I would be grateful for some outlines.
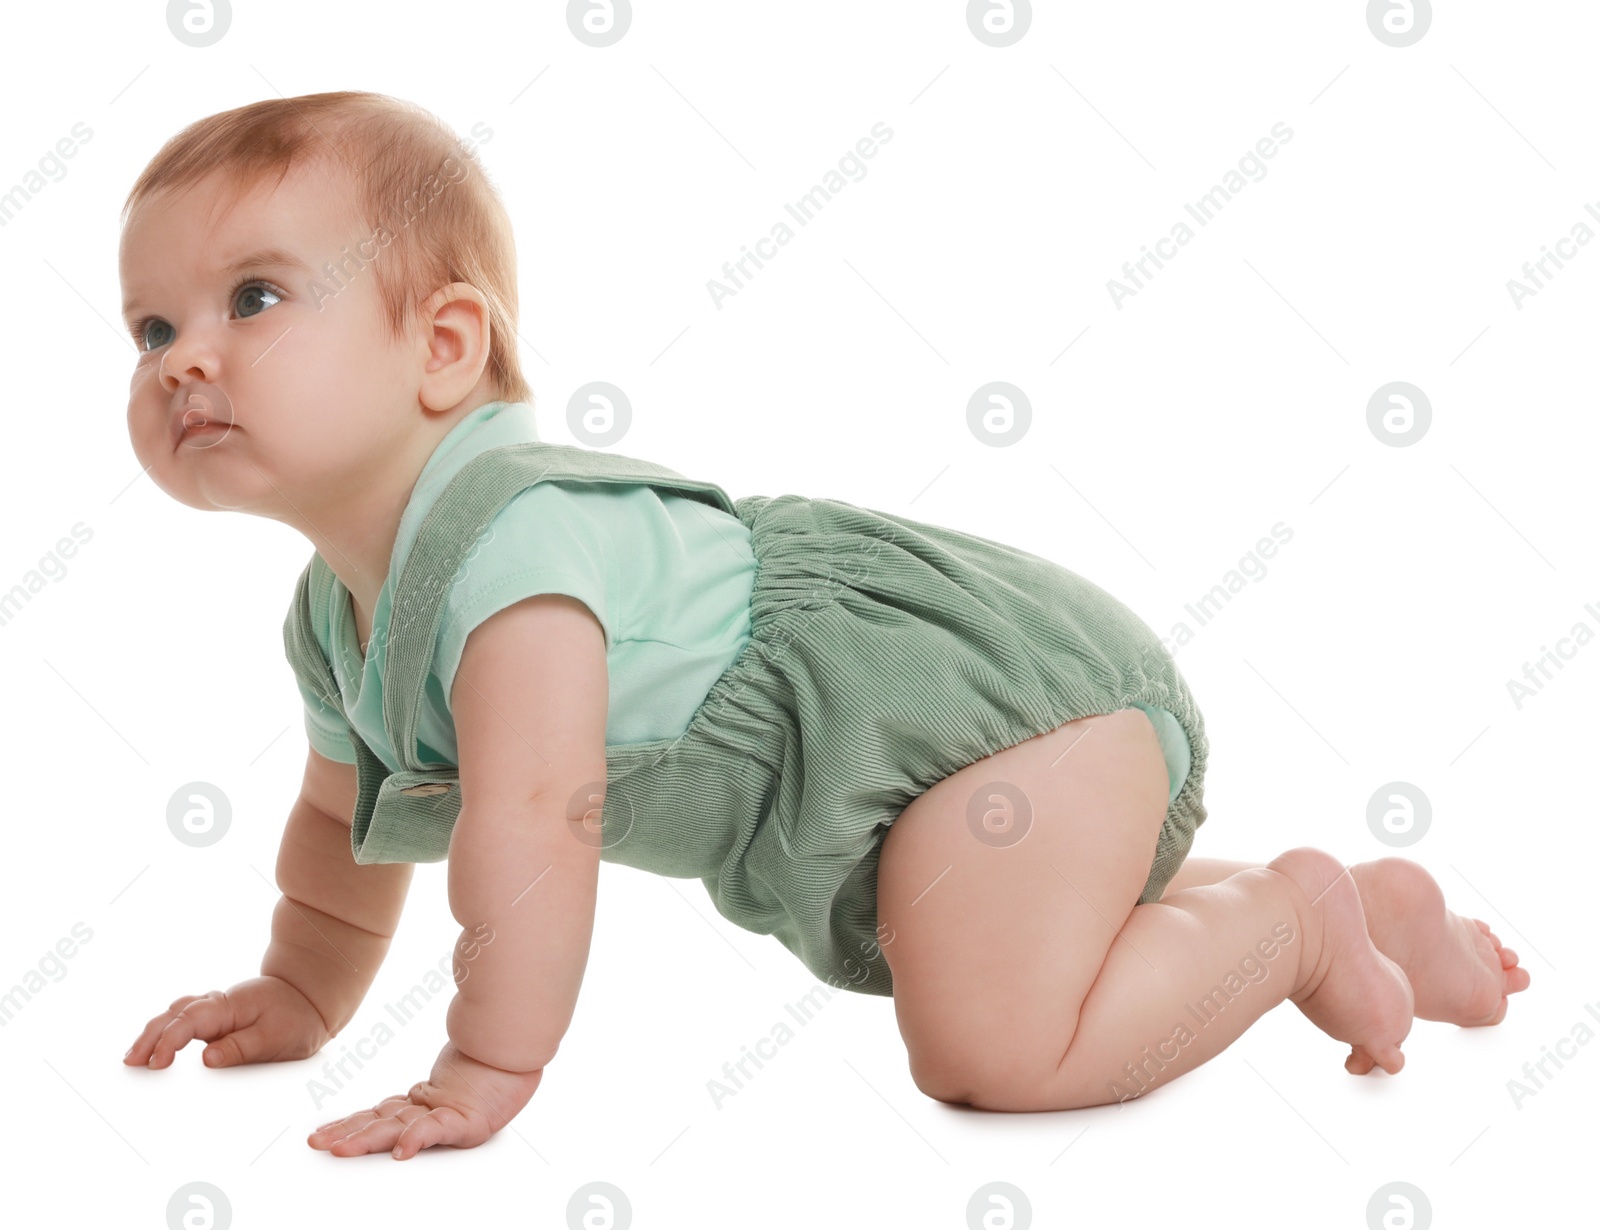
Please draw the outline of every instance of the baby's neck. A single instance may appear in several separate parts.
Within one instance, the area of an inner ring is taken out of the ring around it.
[[[380,457],[352,480],[340,498],[323,503],[308,515],[297,510],[293,521],[352,596],[352,608],[364,653],[380,595],[387,580],[401,521],[420,477],[446,435],[489,395],[475,390],[476,402],[470,398],[449,412],[430,412],[430,417],[396,433]]]
[[[372,499],[364,509],[353,510],[339,521],[339,530],[325,533],[308,533],[319,554],[351,595],[353,613],[364,644],[370,633],[373,613],[388,575],[399,526],[411,492],[409,485],[403,493],[391,493],[380,500]]]

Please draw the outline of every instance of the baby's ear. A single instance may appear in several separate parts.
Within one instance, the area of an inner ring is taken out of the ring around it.
[[[480,290],[466,282],[453,282],[430,295],[420,309],[418,323],[418,352],[421,362],[418,378],[419,398],[428,409],[443,412],[460,404],[478,385],[486,369],[490,353],[491,327],[488,303]]]

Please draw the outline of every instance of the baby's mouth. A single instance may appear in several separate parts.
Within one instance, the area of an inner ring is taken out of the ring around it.
[[[220,388],[204,382],[190,381],[180,386],[169,401],[169,433],[175,450],[186,441],[192,447],[210,447],[228,436],[234,426],[231,402]]]

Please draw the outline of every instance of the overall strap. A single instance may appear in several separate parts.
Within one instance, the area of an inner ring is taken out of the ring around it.
[[[736,508],[718,485],[687,479],[656,463],[562,445],[527,442],[485,450],[452,478],[424,518],[401,573],[393,597],[383,681],[385,727],[401,768],[391,773],[350,724],[333,670],[315,637],[311,620],[310,585],[327,567],[316,553],[300,576],[283,632],[287,657],[302,684],[345,718],[358,769],[358,798],[351,820],[351,846],[356,863],[431,862],[446,858],[461,799],[454,768],[422,768],[416,762],[416,729],[446,596],[467,555],[503,506],[525,488],[546,480],[598,483],[643,483],[692,498],[737,516]]]
[[[658,463],[578,447],[533,441],[490,448],[466,464],[444,488],[421,523],[397,582],[392,604],[383,687],[384,720],[391,744],[409,778],[422,770],[415,761],[416,733],[427,676],[442,618],[445,599],[469,552],[502,508],[519,493],[541,481],[575,481],[614,484],[644,484],[701,501],[736,516],[734,505],[719,485],[686,478]]]

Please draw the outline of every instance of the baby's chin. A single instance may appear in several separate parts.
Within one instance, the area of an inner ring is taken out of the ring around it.
[[[193,509],[210,512],[240,512],[281,520],[293,515],[295,504],[304,507],[307,497],[297,485],[267,474],[258,465],[242,464],[218,456],[179,458],[177,467],[156,480],[159,487],[175,501]]]

